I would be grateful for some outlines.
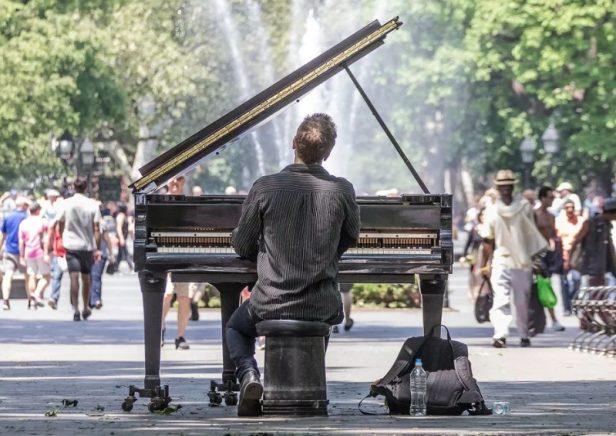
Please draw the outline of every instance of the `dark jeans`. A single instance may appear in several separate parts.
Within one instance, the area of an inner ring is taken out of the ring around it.
[[[226,327],[226,338],[230,356],[236,366],[236,376],[240,382],[247,371],[252,370],[259,374],[257,363],[254,357],[255,352],[256,324],[261,320],[252,313],[249,305],[250,301],[247,300],[235,311],[229,320]]]
[[[578,292],[580,287],[581,277],[580,273],[575,270],[569,270],[567,274],[563,274],[561,277],[561,284],[562,282],[561,290],[563,301],[563,307],[566,312],[571,312],[572,308],[572,301]]]
[[[52,276],[51,283],[51,293],[50,298],[56,302],[59,300],[61,289],[61,283],[63,275],[63,271],[61,269],[58,264],[57,257],[53,255],[51,262],[51,272]]]
[[[91,273],[91,277],[90,304],[92,306],[96,305],[96,303],[102,299],[102,278],[108,258],[106,257],[102,257],[99,261],[95,262],[92,268]]]

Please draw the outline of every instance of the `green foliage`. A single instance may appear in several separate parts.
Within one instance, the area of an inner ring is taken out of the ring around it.
[[[608,190],[616,156],[616,26],[614,0],[513,0],[505,3],[488,0],[405,0],[321,1],[305,0],[299,10],[288,0],[228,0],[229,10],[251,92],[265,87],[294,68],[292,49],[303,32],[308,9],[313,9],[322,27],[323,45],[331,45],[371,19],[400,15],[405,25],[387,38],[385,46],[352,67],[415,165],[434,191],[444,190],[444,171],[471,170],[477,185],[488,185],[492,171],[505,166],[522,172],[519,145],[526,135],[538,141],[533,174],[537,181],[573,180],[580,188],[597,176]],[[69,130],[77,137],[91,136],[99,146],[123,151],[126,161],[113,157],[127,176],[134,160],[136,167],[205,126],[244,100],[236,77],[228,33],[223,30],[216,2],[147,0],[0,0],[0,126],[0,188],[40,183],[65,171],[49,150],[50,136]],[[342,93],[340,105],[349,108],[338,123],[353,129],[348,160],[349,176],[367,193],[396,186],[403,190],[418,191],[403,165],[361,101],[348,90]],[[254,143],[248,136],[196,170],[193,179],[209,192],[221,192],[228,185],[247,188],[257,174]],[[276,171],[279,160],[271,124],[259,129],[266,157],[266,172]],[[549,157],[542,148],[540,136],[550,122],[554,122],[561,136],[559,154]],[[351,112],[357,117],[351,126]]]
[[[372,306],[391,308],[409,308],[420,307],[421,297],[417,286],[413,284],[412,285],[394,284],[355,284],[352,289],[354,304],[361,307]]]

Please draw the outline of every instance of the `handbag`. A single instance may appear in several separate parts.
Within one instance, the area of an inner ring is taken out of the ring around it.
[[[543,307],[547,308],[551,308],[555,307],[557,302],[557,298],[552,288],[551,284],[550,279],[545,277],[541,275],[537,275],[535,279],[537,288],[537,294],[539,301]]]
[[[475,317],[478,323],[482,323],[490,321],[489,313],[493,305],[493,299],[494,299],[492,286],[489,278],[484,277],[479,290],[478,295],[475,301],[474,307],[474,311]]]
[[[447,340],[432,336],[433,329],[442,326],[436,325],[427,336],[410,338],[406,340],[393,365],[385,376],[371,385],[369,394],[358,403],[361,414],[370,415],[376,414],[362,410],[361,405],[365,398],[383,396],[390,415],[410,414],[410,377],[416,358],[421,358],[427,373],[427,415],[460,415],[466,411],[473,415],[489,415],[493,413],[486,406],[484,400],[476,381],[473,377],[466,344],[452,340],[448,329],[443,325],[447,333]]]

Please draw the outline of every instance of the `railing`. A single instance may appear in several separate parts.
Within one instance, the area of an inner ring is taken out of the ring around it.
[[[612,357],[616,357],[616,286],[601,286],[599,287],[589,287],[581,289],[577,297],[572,303],[573,311],[580,320],[580,327],[583,331],[571,342],[569,349]]]

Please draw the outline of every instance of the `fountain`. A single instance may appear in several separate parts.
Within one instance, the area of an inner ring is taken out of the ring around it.
[[[231,12],[228,4],[226,0],[215,0],[216,9],[220,17],[224,34],[228,44],[233,65],[234,73],[238,81],[239,86],[240,96],[244,101],[253,96],[247,74],[247,69],[239,50],[238,37],[236,31],[236,27],[232,22]],[[257,130],[251,130],[250,136],[255,145],[257,163],[258,175],[265,175],[265,170],[263,149]]]

